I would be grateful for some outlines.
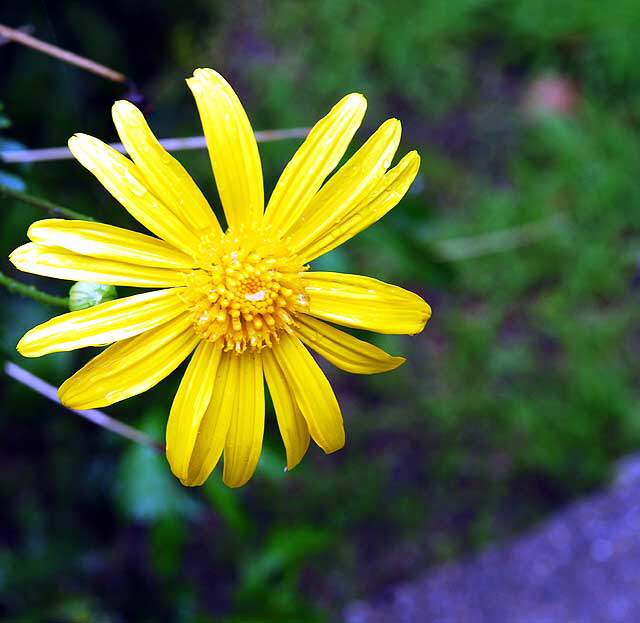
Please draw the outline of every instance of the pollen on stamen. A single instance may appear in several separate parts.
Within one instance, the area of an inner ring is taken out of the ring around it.
[[[192,314],[194,331],[204,339],[211,341],[223,340],[225,350],[240,353],[247,349],[256,350],[275,345],[282,333],[289,333],[295,325],[296,312],[309,307],[299,275],[306,269],[296,257],[292,256],[283,242],[270,240],[269,231],[241,228],[236,230],[230,229],[222,235],[203,234],[197,259],[198,267],[187,276],[182,296]]]

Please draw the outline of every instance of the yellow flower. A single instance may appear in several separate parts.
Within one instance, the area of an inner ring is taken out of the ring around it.
[[[71,152],[154,237],[99,223],[51,219],[34,222],[27,232],[31,241],[12,252],[11,261],[21,270],[54,278],[157,289],[59,316],[27,332],[16,348],[28,358],[82,347],[112,344],[60,386],[59,395],[64,405],[77,409],[103,407],[147,390],[173,371],[195,349],[173,402],[166,432],[167,457],[173,472],[186,486],[203,484],[224,452],[223,482],[235,488],[251,478],[261,452],[264,424],[264,375],[273,400],[290,470],[298,464],[308,448],[310,436],[328,454],[344,446],[343,418],[330,384],[305,345],[345,371],[363,374],[390,371],[405,362],[324,322],[391,334],[415,334],[422,330],[431,313],[428,304],[410,291],[364,276],[308,271],[307,263],[338,246],[379,219],[400,201],[419,169],[419,154],[410,152],[389,170],[401,134],[400,121],[391,118],[323,185],[344,154],[363,117],[367,103],[361,94],[346,95],[313,129],[284,170],[264,210],[262,170],[254,134],[243,107],[229,84],[212,69],[198,69],[187,82],[197,103],[228,228],[224,232],[205,198],[181,165],[159,145],[139,110],[127,101],[115,102],[112,117],[131,160],[97,139],[80,133],[69,140]]]

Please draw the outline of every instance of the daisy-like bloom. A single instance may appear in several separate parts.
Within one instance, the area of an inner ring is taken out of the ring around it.
[[[348,94],[317,123],[284,170],[265,209],[261,164],[254,134],[243,107],[229,84],[212,69],[198,69],[187,82],[194,96],[204,128],[213,170],[228,227],[224,231],[207,201],[183,167],[159,145],[138,108],[124,100],[113,105],[114,123],[131,160],[92,136],[77,134],[68,143],[74,155],[153,236],[94,222],[50,219],[34,222],[27,232],[31,241],[12,252],[11,262],[23,271],[60,279],[155,289],[59,316],[27,332],[16,347],[22,355],[32,357],[89,346],[110,345],[59,387],[61,403],[75,409],[101,408],[149,389],[173,371],[193,352],[170,411],[166,435],[167,457],[173,472],[186,486],[203,484],[224,452],[223,482],[232,487],[242,486],[253,474],[261,452],[264,426],[264,374],[275,408],[277,422],[285,445],[288,470],[298,464],[308,448],[310,437],[328,454],[342,448],[345,440],[342,416],[330,384],[306,346],[343,370],[364,375],[392,370],[404,361],[327,323],[390,334],[415,334],[422,330],[431,313],[428,304],[410,291],[364,276],[310,271],[307,263],[328,252],[378,220],[399,202],[418,172],[419,155],[411,151],[390,169],[402,131],[398,119],[387,120],[325,184],[344,154],[363,117],[367,103],[361,94]]]

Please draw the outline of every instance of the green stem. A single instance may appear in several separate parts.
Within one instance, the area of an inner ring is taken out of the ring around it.
[[[538,221],[477,235],[431,242],[432,247],[441,258],[447,261],[460,261],[510,250],[536,242],[548,236],[559,229],[564,223],[563,215],[557,215],[553,217]]]
[[[93,221],[93,218],[53,203],[47,200],[43,199],[18,191],[12,189],[6,186],[0,184],[0,195],[6,196],[45,210],[55,216],[61,216],[66,218]]]
[[[39,290],[33,286],[27,285],[15,280],[0,272],[0,284],[6,287],[9,291],[44,303],[69,309],[69,303],[68,298],[59,297],[47,294]]]

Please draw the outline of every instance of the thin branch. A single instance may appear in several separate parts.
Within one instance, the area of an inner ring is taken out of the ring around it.
[[[11,150],[0,152],[0,160],[6,163],[40,162],[71,159],[72,155],[68,147],[55,147],[51,148],[18,150]],[[290,128],[283,129],[259,131],[255,132],[257,142],[271,142],[281,140],[303,138],[309,133],[310,128]],[[205,136],[196,136],[193,137],[160,139],[160,144],[169,151],[193,150],[207,148]],[[111,147],[122,153],[127,152],[121,143],[110,143]]]
[[[134,442],[145,446],[157,452],[164,453],[164,446],[156,441],[145,433],[121,422],[96,409],[80,410],[69,409],[69,410],[99,426]],[[61,404],[58,396],[57,389],[43,380],[11,362],[6,362],[4,368],[5,374],[56,403]]]
[[[556,230],[565,221],[561,214],[547,219],[477,235],[437,241],[431,243],[432,248],[446,261],[459,261],[506,251],[536,242],[546,237]]]
[[[256,142],[273,142],[281,140],[305,138],[309,133],[311,129],[310,127],[299,127],[295,128],[282,129],[255,131]],[[199,139],[205,137],[196,137]]]
[[[125,75],[74,53],[68,51],[57,46],[47,43],[24,32],[0,24],[0,36],[34,49],[68,63],[79,67],[115,82],[123,83],[128,80]]]
[[[68,312],[69,306],[69,299],[48,294],[39,290],[33,286],[24,284],[7,276],[0,271],[0,285],[4,286],[11,292],[47,304],[65,308]]]
[[[19,32],[27,34],[31,34],[34,30],[34,25],[28,24],[15,29]],[[0,46],[4,45],[13,41],[13,40],[5,36],[0,35]]]
[[[15,190],[0,184],[0,196],[7,196],[38,208],[44,209],[52,215],[81,220],[94,221],[93,218],[72,210],[53,203],[45,199],[38,198],[23,192]]]

